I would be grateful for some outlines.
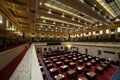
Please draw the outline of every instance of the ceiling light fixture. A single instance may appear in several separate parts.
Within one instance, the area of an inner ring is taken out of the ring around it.
[[[61,16],[63,18],[65,18],[64,12]]]
[[[64,26],[63,22],[61,25]]]
[[[51,26],[47,27],[50,28],[51,28]]]
[[[66,26],[69,27],[69,25]]]
[[[72,23],[73,22],[70,23],[66,21],[60,20],[53,18],[42,16],[39,17],[42,19],[46,19],[46,20],[58,22],[71,25],[81,27],[83,27],[83,25]]]
[[[47,31],[49,29],[44,29]]]
[[[102,23],[99,23],[100,26],[102,26]]]
[[[80,23],[80,20],[77,21]]]
[[[51,9],[49,9],[48,12],[48,14],[52,14]]]
[[[120,21],[120,19],[118,18],[114,20],[117,22]]]
[[[40,27],[42,28],[44,26],[41,25]]]
[[[74,13],[63,9],[64,8],[58,7],[49,3],[45,3],[45,7],[46,6],[53,9],[58,10],[62,12],[66,13],[70,15],[72,15],[76,17],[87,21],[91,23],[94,23],[94,21],[92,21],[83,17],[80,16]],[[70,7],[67,8],[74,10],[72,11],[76,11],[76,10]],[[63,5],[62,3],[61,5]]]
[[[43,20],[43,23],[46,23],[46,20]]]
[[[44,3],[40,2],[39,5],[42,5]]]
[[[38,29],[41,30],[41,28]]]
[[[72,17],[72,21],[75,21],[74,17]]]
[[[56,24],[54,21],[53,24]]]

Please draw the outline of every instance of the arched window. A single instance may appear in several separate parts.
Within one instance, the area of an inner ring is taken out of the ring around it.
[[[1,14],[0,16],[0,23],[1,25],[3,20],[1,19],[3,18]]]
[[[7,29],[9,26],[9,22],[10,21],[6,20],[6,25]]]

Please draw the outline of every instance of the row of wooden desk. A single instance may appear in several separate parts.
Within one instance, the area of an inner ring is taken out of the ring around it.
[[[47,58],[43,58],[43,60],[45,63],[52,76],[54,76],[55,80],[64,80],[65,77],[72,78],[76,78],[77,74],[82,73],[80,72],[84,72],[87,74],[86,75],[84,78],[84,76],[76,79],[81,80],[87,80],[87,79],[91,80],[95,80],[97,75],[96,74],[96,73],[101,74],[103,74],[103,71],[106,70],[107,70],[107,68],[111,65],[110,61],[106,60],[104,62],[101,58],[90,56],[91,55],[77,54],[64,54],[66,55],[59,56],[55,56]],[[87,72],[84,71],[85,68],[83,68],[85,67],[89,69],[91,69],[91,66],[94,66],[95,68],[95,72],[91,71],[87,71]],[[61,72],[66,72],[67,76],[58,72],[58,68],[60,68]],[[86,65],[83,67],[82,64],[84,63]],[[101,64],[98,66],[96,66],[96,64]],[[76,61],[78,65],[77,67],[76,65]],[[56,67],[53,66],[56,65]],[[88,78],[85,78],[86,76]]]

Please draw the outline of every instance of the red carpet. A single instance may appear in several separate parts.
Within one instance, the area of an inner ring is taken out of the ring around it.
[[[29,46],[23,50],[16,58],[5,67],[0,71],[0,80],[9,80],[10,77],[14,71],[17,67],[20,62],[26,53],[26,52],[29,48],[31,46]]]
[[[118,67],[112,65],[112,66],[107,69],[109,70],[104,70],[103,75],[95,73],[98,74],[97,75],[97,79],[95,80],[110,80],[111,78],[114,74]],[[64,74],[66,76],[65,79],[65,80],[69,80],[67,77],[67,76],[66,72],[62,72],[59,66],[58,68],[55,63],[53,63],[54,62],[49,59],[49,61],[53,64],[54,64],[54,68],[57,68],[58,70],[59,75],[60,74]],[[97,63],[96,66],[92,66],[91,69],[87,69],[85,66],[85,62],[83,65],[80,66],[84,66],[85,69],[84,70],[90,71],[94,71],[95,72],[95,67],[99,66],[100,64],[101,63]],[[83,76],[81,77],[85,76],[84,71],[81,73],[77,74],[77,77],[80,77]],[[79,66],[78,61],[76,61],[76,67]],[[70,67],[69,66],[68,70],[72,69]],[[51,74],[52,79],[54,80],[54,78]],[[62,62],[62,65],[64,65],[64,62]],[[73,69],[76,71],[76,68]],[[50,72],[48,69],[49,73],[50,73]],[[70,79],[73,80],[75,79]],[[72,63],[72,60],[71,61]]]

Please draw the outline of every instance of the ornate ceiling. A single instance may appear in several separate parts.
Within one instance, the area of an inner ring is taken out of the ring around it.
[[[1,0],[0,4],[0,8],[3,13],[8,17],[16,24],[20,27],[21,30],[25,31],[29,31],[46,32],[63,32],[67,33],[76,32],[80,32],[86,30],[91,30],[97,28],[102,28],[106,26],[108,26],[112,24],[119,24],[120,20],[120,0]]]

